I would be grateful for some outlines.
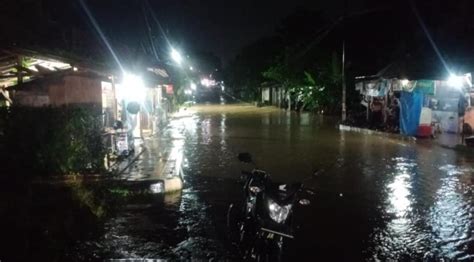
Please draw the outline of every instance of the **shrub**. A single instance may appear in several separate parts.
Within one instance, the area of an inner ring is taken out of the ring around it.
[[[47,107],[41,108],[13,107],[8,110],[8,114],[0,115],[4,124],[3,128],[5,145],[5,153],[11,169],[18,171],[30,173],[30,175],[53,175],[103,171],[104,148],[102,141],[102,125],[101,110],[92,106],[87,107],[65,107],[57,108]]]

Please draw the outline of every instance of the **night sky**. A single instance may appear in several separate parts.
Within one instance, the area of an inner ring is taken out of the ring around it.
[[[5,33],[1,36],[12,38],[7,41],[0,41],[0,45],[18,42],[25,44],[32,42],[51,48],[57,47],[65,49],[71,48],[57,44],[65,37],[70,36],[71,28],[79,28],[88,32],[88,36],[76,38],[77,45],[90,41],[101,41],[79,3],[83,1],[88,6],[101,28],[117,49],[133,49],[131,55],[141,48],[145,54],[150,55],[149,38],[153,39],[156,48],[164,59],[169,53],[170,46],[163,39],[161,31],[151,17],[152,12],[161,24],[172,45],[184,53],[211,52],[221,58],[225,66],[239,53],[241,48],[260,38],[273,34],[280,21],[298,10],[321,10],[328,25],[341,17],[344,12],[344,2],[348,3],[346,10],[348,15],[369,10],[379,10],[366,15],[359,15],[348,20],[348,29],[344,35],[348,40],[348,51],[349,59],[369,60],[370,55],[382,60],[379,64],[387,64],[390,59],[380,55],[384,53],[390,53],[397,47],[399,38],[403,38],[405,49],[399,54],[415,56],[422,54],[430,58],[436,56],[410,7],[410,2],[416,3],[421,15],[436,44],[447,59],[464,58],[468,52],[474,52],[471,44],[474,40],[474,17],[471,13],[474,7],[474,1],[466,0],[451,1],[441,0],[329,0],[294,0],[290,1],[272,0],[237,0],[233,1],[213,0],[75,0],[68,1],[57,0],[5,0],[4,8],[0,10],[0,30]],[[332,38],[331,45],[341,46],[340,31],[327,38]],[[322,26],[315,22],[315,27]]]
[[[182,52],[192,55],[197,52],[209,52],[219,56],[225,67],[240,52],[242,48],[260,38],[274,34],[277,27],[282,19],[300,10],[322,11],[325,20],[329,24],[338,19],[344,14],[344,1],[346,5],[346,14],[353,17],[348,18],[346,34],[349,65],[354,64],[363,73],[376,71],[398,58],[409,57],[413,61],[427,60],[429,65],[439,60],[415,16],[410,3],[415,3],[435,42],[443,55],[454,64],[467,63],[471,64],[471,60],[464,59],[467,52],[473,51],[471,45],[474,20],[470,10],[474,7],[474,1],[462,0],[451,3],[444,0],[433,0],[429,1],[419,0],[333,0],[329,1],[317,0],[310,1],[304,0],[283,1],[279,0],[245,0],[233,1],[211,0],[148,0],[149,8],[144,8],[146,0],[104,0],[100,1],[84,0],[89,7],[108,37],[131,47],[138,47],[149,42],[147,34],[156,39],[156,45],[163,59],[169,52],[169,46],[161,37],[161,32],[150,17],[151,11],[156,15],[172,45]],[[333,49],[340,50],[341,40],[337,35],[341,36],[340,25],[329,38]],[[389,56],[399,49],[398,57]],[[147,18],[151,31],[147,29]],[[315,22],[315,28],[322,25]],[[82,19],[85,25],[87,19]],[[401,45],[397,42],[403,40]]]
[[[183,50],[196,50],[213,52],[225,62],[229,61],[244,46],[259,38],[273,33],[280,20],[298,9],[323,10],[329,19],[340,16],[342,12],[343,0],[321,1],[315,1],[295,0],[291,1],[249,0],[230,1],[212,0],[199,1],[195,0],[184,0],[180,1],[174,0],[148,0],[153,10],[172,42],[177,45]],[[105,27],[110,34],[117,36],[121,34],[126,37],[144,29],[145,25],[143,17],[143,11],[140,6],[140,1],[120,1],[107,1],[87,1],[101,25]],[[350,1],[350,8],[361,5],[364,1]],[[153,29],[154,33],[158,34],[157,30]]]
[[[199,1],[193,0],[178,1],[174,0],[151,1],[155,11],[169,31],[169,34],[185,47],[191,44],[200,49],[210,49],[224,60],[228,60],[237,53],[239,48],[263,36],[271,34],[280,20],[298,8],[325,9],[331,14],[336,13],[341,0],[327,1],[311,1],[297,0],[289,1],[261,0],[257,1],[251,0],[230,1],[212,0]]]

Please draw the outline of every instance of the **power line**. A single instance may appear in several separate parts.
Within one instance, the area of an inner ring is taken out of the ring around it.
[[[115,60],[117,64],[120,68],[123,73],[124,69],[118,57],[114,51],[111,45],[107,39],[105,35],[98,24],[96,20],[92,14],[84,1],[85,0],[79,0],[80,3],[87,16],[95,29],[99,35],[101,39],[109,50]]]
[[[416,17],[418,22],[420,25],[425,35],[429,41],[434,50],[441,62],[448,72],[449,73],[451,74],[451,72],[446,61],[445,60],[439,49],[433,39],[429,31],[420,15],[416,6],[413,0],[410,0],[410,3],[412,10]]]

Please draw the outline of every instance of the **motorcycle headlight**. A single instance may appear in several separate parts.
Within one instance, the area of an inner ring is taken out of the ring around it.
[[[292,206],[291,204],[282,206],[278,205],[274,200],[268,199],[268,204],[269,214],[271,219],[278,223],[282,223],[286,221],[291,210]]]

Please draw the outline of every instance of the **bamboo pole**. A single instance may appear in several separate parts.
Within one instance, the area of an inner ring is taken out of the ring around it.
[[[23,74],[21,69],[23,64],[23,57],[19,55],[17,57],[17,84],[20,85],[23,83]]]
[[[112,90],[113,96],[113,109],[114,119],[117,120],[118,118],[118,110],[117,101],[116,92],[115,79],[113,75],[111,77]]]

